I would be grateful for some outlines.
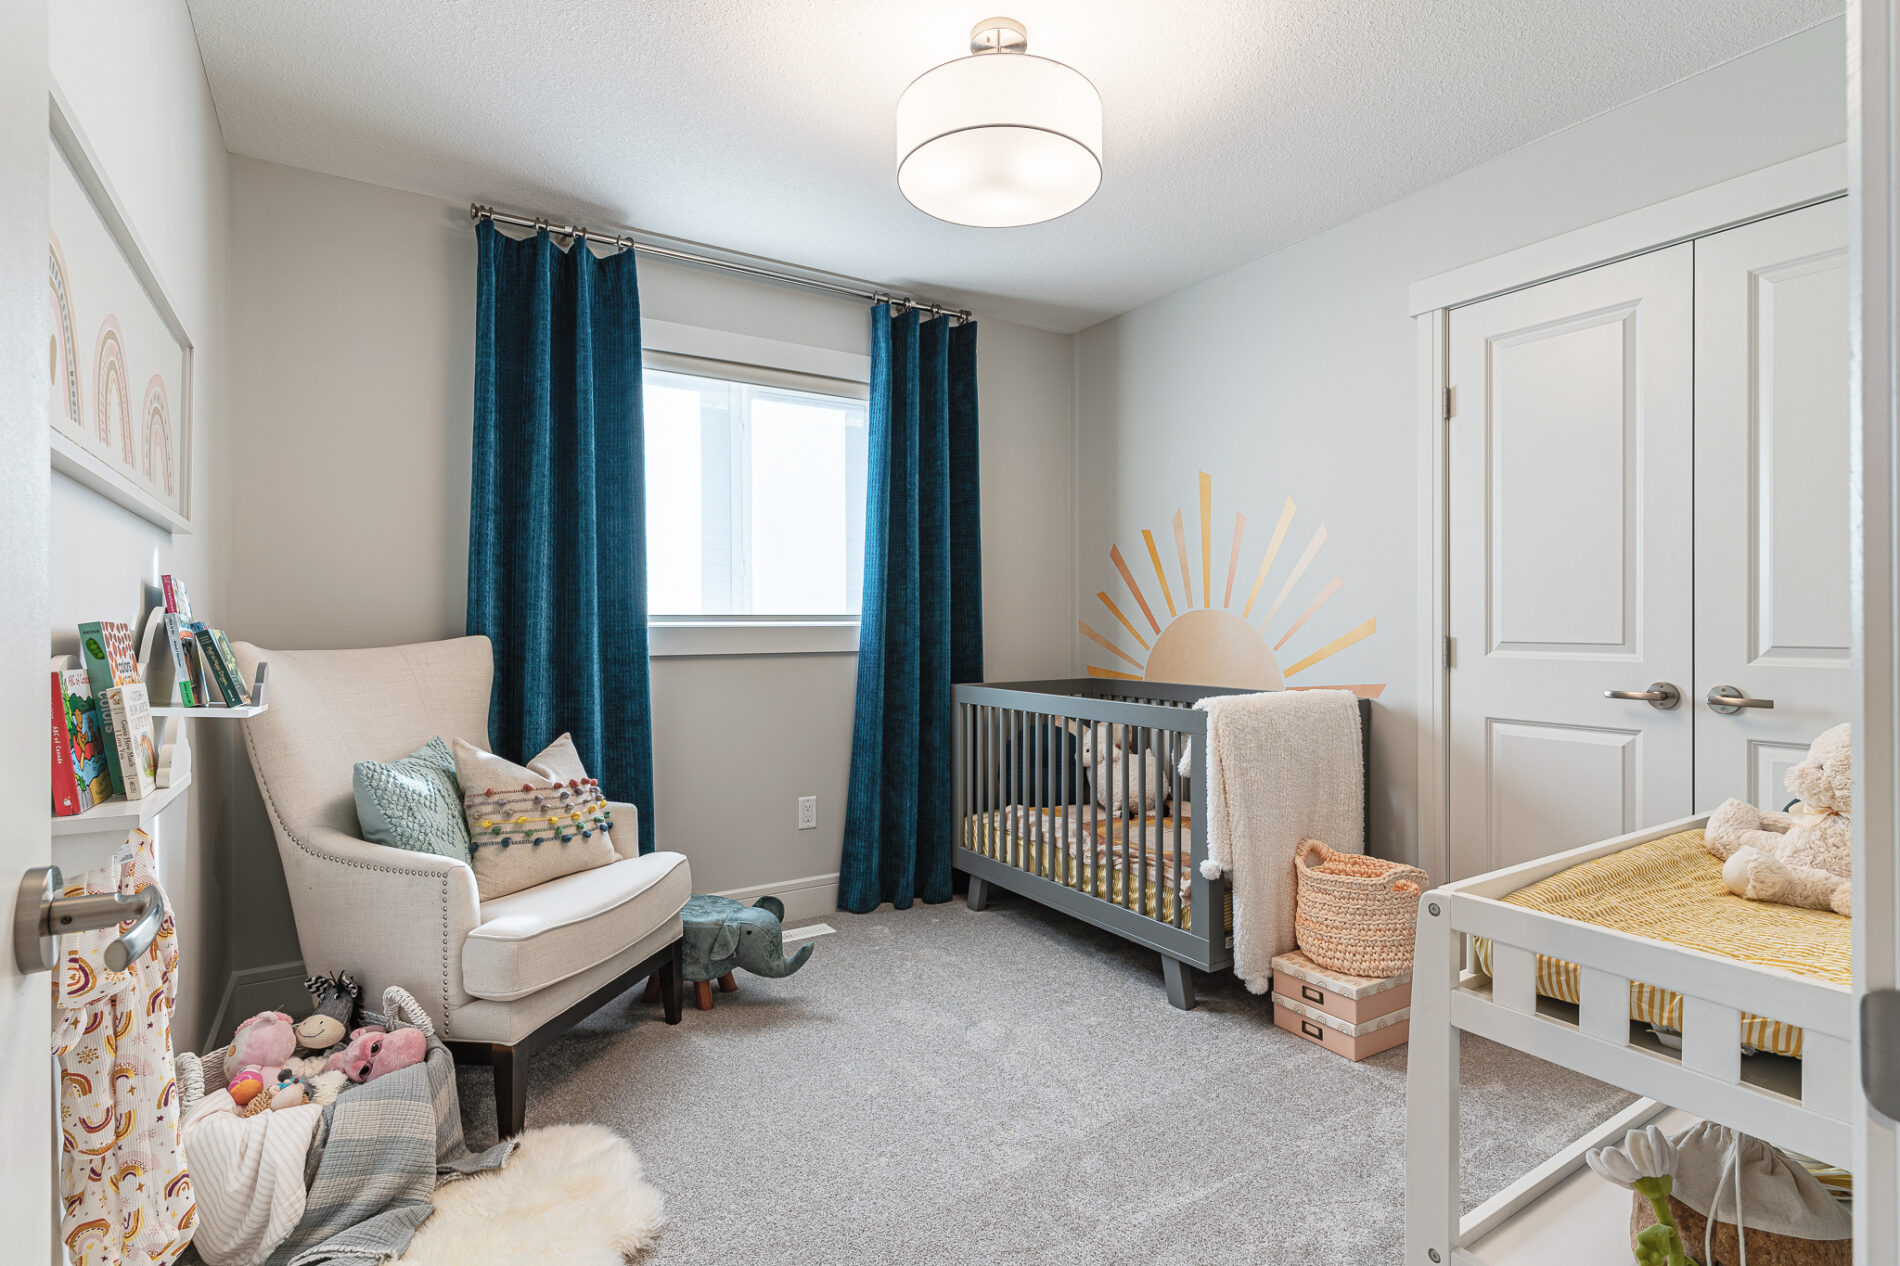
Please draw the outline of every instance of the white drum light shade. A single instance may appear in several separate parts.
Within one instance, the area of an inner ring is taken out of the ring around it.
[[[1053,219],[1080,207],[1091,198],[1102,180],[1102,112],[1099,94],[1085,77],[1062,63],[1017,52],[1000,51],[976,54],[941,65],[917,78],[901,96],[896,114],[898,185],[909,202],[938,219],[975,227],[1021,226]]]

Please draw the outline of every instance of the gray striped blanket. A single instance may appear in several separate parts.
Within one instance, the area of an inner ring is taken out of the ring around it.
[[[431,1033],[425,1062],[350,1089],[326,1108],[307,1162],[308,1193],[304,1217],[269,1257],[267,1266],[319,1266],[378,1262],[402,1253],[432,1208],[431,1196],[439,1183],[503,1166],[515,1144],[509,1139],[479,1154],[469,1151],[463,1137],[451,1054]]]

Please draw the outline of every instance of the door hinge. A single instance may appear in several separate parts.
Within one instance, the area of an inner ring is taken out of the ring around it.
[[[1453,668],[1454,650],[1454,638],[1447,634],[1443,639],[1442,654],[1443,668],[1448,669]]]
[[[1871,990],[1862,998],[1860,1024],[1861,1047],[1860,1060],[1863,1089],[1867,1100],[1872,1107],[1890,1119],[1900,1120],[1900,989]]]
[[[1454,389],[1448,386],[1443,389],[1442,404],[1442,420],[1449,420],[1453,416],[1454,406]]]

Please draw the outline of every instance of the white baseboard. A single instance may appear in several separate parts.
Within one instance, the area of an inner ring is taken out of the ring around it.
[[[822,917],[836,912],[839,874],[834,872],[825,874],[729,890],[713,894],[748,903],[754,902],[761,896],[770,895],[778,897],[785,905],[784,925],[790,926],[799,921]]]
[[[204,1051],[224,1044],[240,1019],[270,1008],[269,1001],[257,1002],[260,993],[270,1000],[293,993],[307,1004],[308,1000],[302,988],[306,975],[301,959],[256,966],[235,971],[228,977],[220,1002],[199,1050]]]

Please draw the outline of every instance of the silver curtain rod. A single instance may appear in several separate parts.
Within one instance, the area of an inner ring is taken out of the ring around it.
[[[605,232],[576,225],[558,223],[543,217],[531,217],[502,212],[486,204],[470,203],[469,214],[472,221],[487,219],[497,223],[537,230],[546,229],[551,234],[589,241],[691,264],[856,299],[871,303],[889,303],[897,313],[912,308],[936,316],[949,315],[964,323],[974,320],[969,310],[946,308],[941,303],[926,303],[906,295],[829,280],[747,262],[704,255],[638,239],[626,233]]]

